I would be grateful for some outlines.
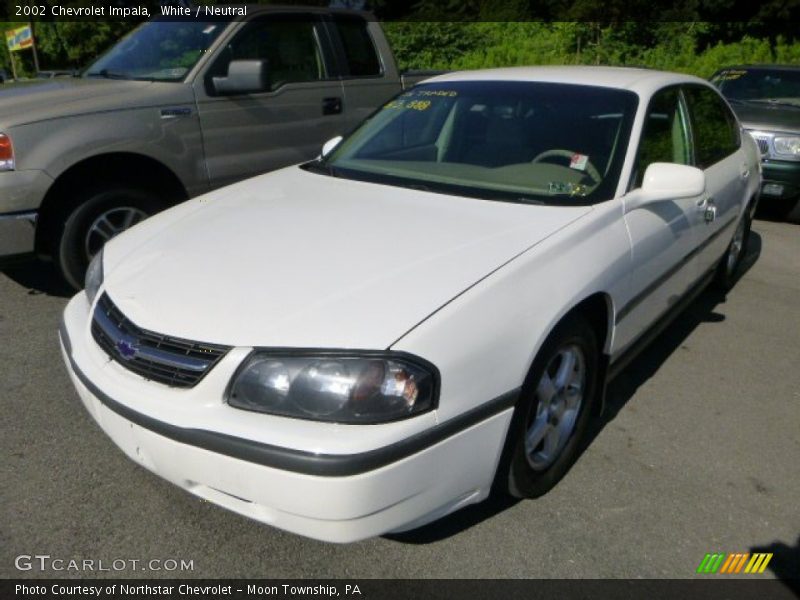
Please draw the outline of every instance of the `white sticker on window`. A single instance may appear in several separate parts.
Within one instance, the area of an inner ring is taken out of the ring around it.
[[[583,171],[585,170],[589,160],[589,156],[577,153],[576,153],[571,156],[570,163],[570,168],[578,170]]]

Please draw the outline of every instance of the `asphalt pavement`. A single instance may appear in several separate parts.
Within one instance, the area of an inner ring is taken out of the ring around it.
[[[800,244],[800,225],[756,220],[744,276],[727,296],[706,290],[610,387],[608,412],[593,429],[591,442],[563,481],[548,495],[536,501],[509,502],[494,500],[467,509],[414,532],[346,545],[321,543],[261,525],[203,501],[154,476],[125,457],[90,419],[69,382],[59,353],[57,327],[68,293],[45,264],[28,265],[0,272],[0,426],[1,467],[0,577],[153,576],[290,578],[303,577],[394,578],[691,578],[707,552],[775,552],[765,577],[800,576]],[[125,560],[123,570],[79,572],[66,568],[70,559],[102,561],[106,568]],[[64,570],[25,568],[27,555],[50,555]],[[167,571],[172,561],[191,561],[192,571]],[[162,571],[142,571],[142,564],[159,559]]]

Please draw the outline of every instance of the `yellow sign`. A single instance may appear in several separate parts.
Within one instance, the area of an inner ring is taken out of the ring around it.
[[[33,38],[30,25],[26,25],[15,29],[5,31],[7,44],[10,51],[20,51],[32,47],[33,43]]]

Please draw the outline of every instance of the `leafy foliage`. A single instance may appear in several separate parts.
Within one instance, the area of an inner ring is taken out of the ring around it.
[[[626,22],[614,23],[595,21],[551,22],[407,22],[386,24],[385,29],[402,68],[443,69],[469,69],[524,65],[577,64],[639,66],[682,72],[708,77],[717,69],[731,64],[767,63],[800,64],[800,39],[778,36],[757,38],[742,34],[737,41],[730,41],[730,30],[718,23],[698,22]],[[725,32],[718,39],[713,32]]]
[[[80,69],[104,51],[135,26],[135,23],[102,21],[98,22],[83,21],[79,22],[36,22],[34,33],[41,70],[56,69]],[[20,76],[26,75],[31,76],[34,72],[31,51],[16,52],[17,71]],[[0,50],[0,67],[11,72],[9,52],[3,38],[2,50]],[[19,27],[22,23],[0,22],[0,31]]]
[[[574,0],[566,12],[559,12],[560,0],[533,2],[526,0],[420,0],[402,17],[407,20],[386,22],[384,27],[402,69],[466,69],[521,65],[574,64],[633,65],[692,73],[706,78],[720,67],[736,63],[767,63],[800,64],[800,27],[791,22],[775,23],[785,4],[797,4],[800,0],[772,1],[753,5],[751,22],[685,21],[685,15],[692,14],[693,0],[678,0],[674,9],[682,18],[672,22],[645,18],[659,6],[646,0],[609,0],[602,4],[594,0]],[[83,67],[133,27],[133,22],[85,22],[37,22],[35,33],[41,69],[74,69]],[[18,74],[33,75],[33,65],[30,51],[16,53]],[[0,67],[11,72],[9,52],[2,43]],[[698,12],[698,19],[715,16],[715,3],[704,3],[705,14]],[[643,17],[636,23],[619,19],[634,10]],[[558,16],[576,19],[572,21],[530,21],[532,17],[546,19]],[[735,0],[716,0],[720,11],[729,10]],[[20,23],[0,22],[1,30],[17,27]]]

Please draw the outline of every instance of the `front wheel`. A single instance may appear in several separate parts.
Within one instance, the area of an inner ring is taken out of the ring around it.
[[[511,495],[519,498],[540,496],[551,490],[566,473],[577,457],[597,395],[599,354],[596,336],[593,329],[583,317],[575,316],[559,325],[544,344],[528,375],[515,411],[507,442],[511,448],[505,487]]]
[[[76,290],[82,289],[85,272],[91,259],[107,241],[161,209],[162,205],[154,195],[148,191],[122,186],[114,186],[84,192],[80,197],[76,207],[68,215],[64,222],[56,253],[56,262],[65,280]]]

